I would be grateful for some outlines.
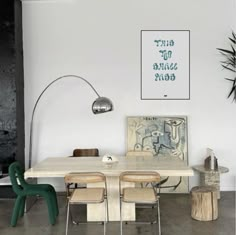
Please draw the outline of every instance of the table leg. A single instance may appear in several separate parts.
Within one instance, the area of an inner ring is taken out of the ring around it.
[[[200,173],[200,184],[202,185],[213,186],[217,188],[217,198],[220,199],[220,173],[218,172],[211,171],[204,173]]]
[[[120,197],[119,190],[119,177],[117,176],[106,176],[107,180],[108,200],[109,220],[110,221],[120,221],[120,200],[119,195]],[[91,204],[87,206],[87,220],[90,221],[103,221],[104,217],[104,206],[102,203],[101,205],[97,204]],[[123,205],[123,220],[126,221],[134,221],[135,219],[135,205],[130,203],[128,204]],[[88,187],[91,187],[96,186],[89,183]],[[133,184],[129,184],[129,186],[133,187]]]

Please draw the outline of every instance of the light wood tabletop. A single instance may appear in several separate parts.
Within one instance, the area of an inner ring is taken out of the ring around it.
[[[161,176],[193,176],[194,174],[193,170],[177,157],[137,157],[121,157],[116,157],[118,160],[118,162],[111,164],[106,164],[102,161],[102,157],[53,157],[47,158],[37,164],[25,172],[25,178],[36,177],[36,178],[43,177],[64,177],[65,174],[72,172],[98,171],[103,173],[108,176],[118,176],[121,172],[125,171],[129,171],[136,170],[145,171],[149,170],[158,171]]]

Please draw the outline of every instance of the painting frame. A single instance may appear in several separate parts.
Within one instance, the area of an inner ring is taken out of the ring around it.
[[[190,100],[190,30],[141,30],[140,35],[140,55],[141,61],[140,59],[141,95],[141,100]]]
[[[187,116],[175,116],[171,115],[169,116],[127,116],[127,151],[151,151],[154,157],[164,156],[173,156],[177,157],[181,160],[188,166],[188,121]],[[168,181],[163,185],[162,192],[169,193],[189,193],[189,181],[188,177],[169,177]],[[178,185],[175,187],[173,186]]]

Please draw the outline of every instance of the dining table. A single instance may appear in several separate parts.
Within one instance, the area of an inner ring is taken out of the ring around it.
[[[50,178],[63,178],[66,174],[74,172],[101,172],[106,175],[107,187],[108,209],[109,217],[109,221],[120,221],[120,203],[119,180],[120,174],[125,171],[154,171],[159,173],[162,177],[169,176],[194,176],[194,170],[179,158],[175,156],[157,156],[151,157],[137,156],[139,157],[115,156],[116,161],[104,162],[104,157],[49,157],[37,163],[32,167],[25,171],[24,177],[27,179]],[[104,212],[103,205],[87,205],[87,221],[102,221],[104,217]],[[135,205],[128,203],[122,208],[123,218],[126,221],[135,221],[136,218],[135,213]],[[133,183],[127,183],[128,186],[134,187]],[[89,184],[88,187],[94,187],[94,184]]]

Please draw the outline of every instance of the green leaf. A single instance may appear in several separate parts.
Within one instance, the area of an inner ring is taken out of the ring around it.
[[[235,40],[231,38],[228,39],[235,44],[236,44],[236,40]]]
[[[232,63],[231,59],[228,61],[221,61],[221,63],[226,65],[227,66],[232,66],[233,69],[235,66],[233,62]]]
[[[234,47],[231,45],[232,50],[234,54],[235,57],[236,53]]]
[[[234,87],[236,84],[236,79],[235,77],[233,84]]]
[[[228,67],[224,65],[222,65],[222,67],[233,72],[235,72],[235,70]]]
[[[217,48],[218,50],[229,54],[234,55],[235,53],[229,50]]]
[[[234,91],[234,99],[232,100],[236,101],[236,88]]]
[[[230,44],[231,50],[225,49],[217,48],[222,56],[224,56],[224,61],[221,61],[221,64],[223,68],[233,72],[236,74],[236,35],[233,30],[232,32],[232,36],[228,38],[230,42]],[[228,98],[232,96],[233,96],[233,101],[236,102],[236,78],[235,75],[233,79],[229,78],[224,78],[227,80],[231,82],[232,82],[232,87],[228,95]]]
[[[235,40],[236,40],[236,33],[235,35],[234,31],[232,31],[232,35]]]
[[[234,86],[232,86],[232,88],[227,98],[229,98],[235,90],[236,87]],[[235,96],[234,98],[236,98]]]
[[[231,62],[233,66],[236,67],[236,58],[234,57],[230,57],[232,58],[229,58],[230,64]]]
[[[225,79],[230,81],[234,81],[234,79],[225,78]]]

